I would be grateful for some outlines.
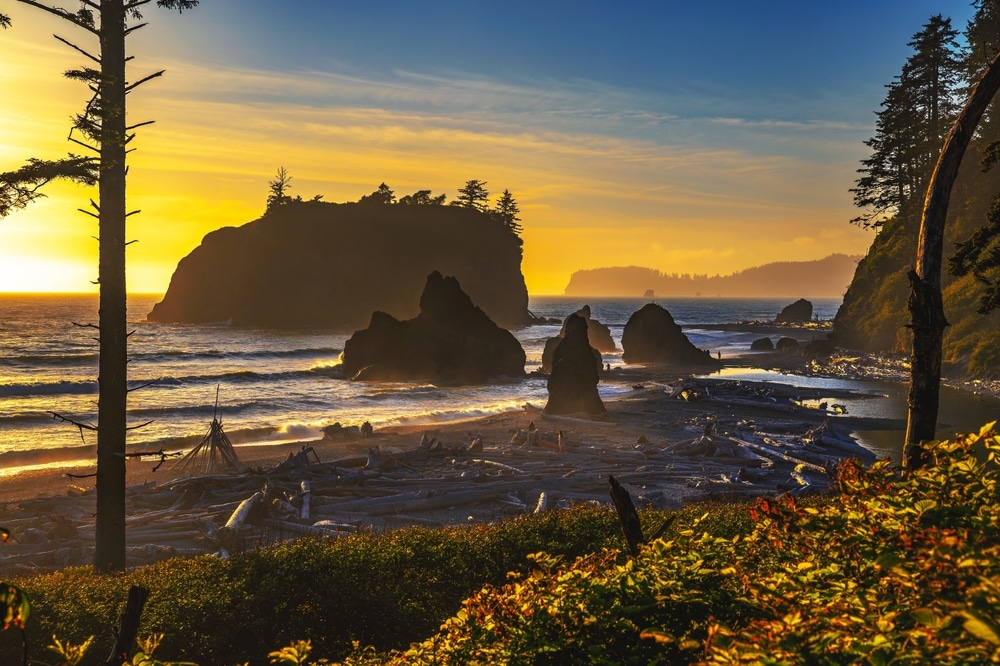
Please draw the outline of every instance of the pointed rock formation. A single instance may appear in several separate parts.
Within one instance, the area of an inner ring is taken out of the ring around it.
[[[597,367],[599,371],[603,368],[602,353],[609,353],[617,351],[609,327],[597,320],[591,318],[591,313],[589,305],[584,305],[580,310],[570,316],[577,316],[582,318],[586,321],[588,341],[595,354]],[[566,327],[569,317],[564,320],[558,336],[547,340],[542,354],[542,372],[551,373],[554,350],[565,336]]]
[[[587,333],[590,346],[602,353],[608,353],[618,351],[611,334],[609,327],[597,320],[591,318],[591,311],[589,305],[584,305],[581,309],[574,314],[584,319],[587,326]],[[565,337],[566,323],[570,320],[567,317],[560,332],[560,337]]]
[[[573,314],[568,317],[564,326],[565,334],[554,351],[552,371],[548,381],[549,398],[544,411],[548,414],[567,414],[583,412],[593,415],[605,414],[606,410],[598,394],[597,385],[599,381],[598,370],[588,338],[586,321],[583,317]]]
[[[344,373],[348,377],[365,380],[409,380],[418,379],[464,383],[480,383],[497,376],[519,377],[524,375],[525,354],[516,338],[509,332],[497,326],[464,292],[455,277],[444,277],[438,272],[429,274],[420,302],[420,313],[415,319],[400,321],[385,312],[374,312],[368,329],[357,331],[345,344],[343,356]]]
[[[691,343],[667,310],[659,305],[651,303],[644,306],[630,317],[624,328],[622,337],[623,361],[628,364],[635,363],[668,363],[688,365],[718,366],[722,364],[712,357],[708,351],[699,349]]]

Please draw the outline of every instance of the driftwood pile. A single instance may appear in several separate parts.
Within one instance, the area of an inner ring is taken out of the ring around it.
[[[150,483],[128,489],[126,529],[129,567],[181,555],[216,554],[222,557],[278,541],[309,535],[330,538],[358,531],[410,525],[439,525],[493,521],[502,517],[541,512],[582,503],[609,504],[608,475],[627,486],[641,507],[677,508],[691,500],[709,496],[738,499],[788,492],[799,494],[826,490],[837,462],[854,456],[870,462],[872,455],[828,424],[809,430],[803,425],[797,434],[761,432],[752,422],[719,419],[710,414],[689,421],[690,440],[658,443],[655,426],[638,435],[616,424],[536,414],[540,429],[533,422],[502,441],[487,441],[475,432],[462,442],[443,442],[427,435],[412,449],[375,445],[362,454],[324,462],[308,447],[270,470],[183,478],[158,485]],[[3,522],[12,532],[11,540],[0,552],[0,576],[91,563],[93,557],[95,492],[71,485],[65,494],[7,505]],[[356,443],[365,446],[379,442],[379,435]]]

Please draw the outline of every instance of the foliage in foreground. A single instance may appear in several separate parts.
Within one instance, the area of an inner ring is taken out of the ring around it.
[[[547,554],[534,556],[542,571],[516,577],[503,587],[486,587],[471,597],[437,634],[403,652],[384,655],[380,663],[433,664],[561,663],[616,664],[700,663],[705,664],[870,664],[979,663],[1000,661],[1000,504],[998,495],[1000,436],[989,425],[980,433],[933,445],[936,465],[907,475],[883,461],[869,470],[848,463],[838,477],[842,494],[830,501],[803,505],[789,497],[757,504],[755,528],[744,538],[711,536],[696,523],[673,538],[648,545],[637,560],[621,563],[612,551],[583,557],[567,566]],[[377,663],[369,655],[359,654],[347,663]]]
[[[416,528],[330,540],[307,539],[222,560],[214,557],[178,558],[116,576],[97,576],[89,566],[13,581],[31,596],[31,617],[25,628],[32,655],[41,655],[55,633],[64,644],[81,645],[91,636],[96,637],[90,654],[108,654],[113,639],[112,630],[132,584],[150,589],[140,629],[141,634],[163,634],[156,655],[164,660],[187,660],[204,664],[266,664],[269,652],[298,640],[310,640],[313,658],[338,658],[350,652],[355,641],[384,650],[407,645],[432,633],[469,595],[487,583],[502,584],[508,572],[527,569],[527,555],[542,548],[572,558],[621,540],[612,511],[583,508],[487,525],[445,529]],[[0,631],[0,664],[21,663],[20,635]]]
[[[867,470],[850,463],[841,469],[838,496],[800,503],[789,497],[757,502],[751,526],[734,516],[746,508],[721,507],[698,517],[685,511],[670,537],[648,545],[634,561],[615,549],[589,549],[614,533],[613,518],[606,512],[572,512],[473,530],[410,530],[330,544],[306,541],[228,561],[210,559],[178,560],[110,579],[77,570],[31,580],[25,586],[38,598],[31,617],[45,615],[45,630],[79,641],[95,633],[93,614],[119,606],[129,583],[154,588],[143,630],[168,632],[161,643],[164,653],[204,664],[270,663],[319,665],[346,653],[345,666],[384,664],[954,664],[1000,662],[1000,437],[990,424],[978,434],[932,445],[935,465],[907,474],[882,462]],[[510,569],[521,569],[504,584],[490,580],[477,592],[461,590]],[[532,554],[533,570],[520,566],[531,545],[542,543],[554,554]],[[390,649],[417,632],[429,637],[403,651]],[[456,609],[433,635],[431,626]]]

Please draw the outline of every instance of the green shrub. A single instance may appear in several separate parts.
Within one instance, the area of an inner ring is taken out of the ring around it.
[[[265,664],[268,652],[298,640],[310,640],[314,658],[340,658],[352,650],[355,642],[383,649],[402,648],[434,632],[469,596],[486,583],[501,584],[509,571],[525,571],[530,565],[527,555],[540,549],[573,557],[617,543],[621,538],[611,510],[582,508],[481,526],[441,529],[416,528],[330,540],[306,539],[224,560],[210,556],[174,559],[116,576],[96,576],[90,568],[77,568],[15,581],[32,596],[32,617],[26,629],[34,654],[55,636],[77,645],[95,635],[93,654],[110,651],[113,629],[132,584],[151,590],[143,615],[141,632],[163,634],[157,653],[161,659],[188,660],[204,664]],[[20,663],[20,637],[0,635],[0,663]]]
[[[701,519],[646,547],[636,561],[623,561],[616,550],[583,557],[566,566],[553,556],[535,555],[540,571],[518,576],[502,587],[487,586],[469,598],[461,611],[446,622],[438,633],[403,652],[382,655],[383,663],[430,664],[621,664],[690,663],[713,664],[962,664],[1000,661],[1000,438],[989,425],[977,434],[933,445],[934,466],[906,474],[884,462],[866,470],[853,462],[844,466],[838,479],[841,495],[804,504],[789,497],[759,502],[753,511],[756,525],[745,537],[710,535]]]

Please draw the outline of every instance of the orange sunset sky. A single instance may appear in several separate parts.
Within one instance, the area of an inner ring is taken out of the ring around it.
[[[150,5],[145,15],[151,24],[131,37],[134,79],[163,68],[167,74],[130,94],[130,123],[154,118],[157,124],[141,129],[130,164],[129,207],[143,211],[130,222],[129,291],[163,293],[176,264],[209,230],[251,221],[263,213],[268,181],[282,165],[293,175],[291,194],[352,202],[386,181],[399,196],[424,188],[453,197],[466,179],[484,179],[494,195],[510,188],[522,208],[525,276],[530,294],[560,294],[576,269],[635,264],[669,272],[726,274],[771,261],[818,259],[834,252],[863,254],[872,235],[847,223],[855,214],[849,193],[885,88],[907,57],[906,43],[932,13],[950,14],[960,30],[969,12],[966,2],[716,3],[700,8],[667,3],[506,3],[501,5],[431,2],[417,9],[401,2],[380,6],[378,21],[367,3],[208,0],[179,16]],[[60,76],[83,58],[52,38],[53,32],[91,46],[65,23],[16,2],[0,4],[15,24],[0,34],[0,170],[16,169],[29,157],[55,158],[74,148],[66,140],[70,118],[87,100],[86,88]],[[96,222],[77,212],[96,191],[55,183],[41,202],[0,221],[0,291],[96,291]]]

